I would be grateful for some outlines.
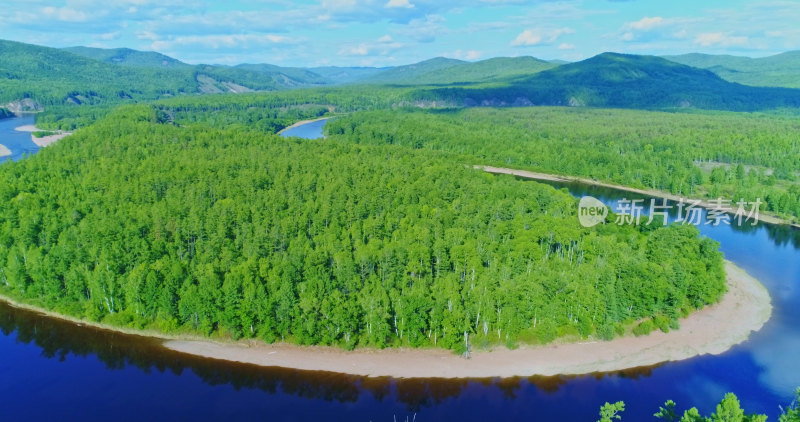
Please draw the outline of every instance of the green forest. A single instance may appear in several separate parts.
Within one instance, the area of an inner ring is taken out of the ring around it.
[[[671,400],[666,401],[653,416],[658,420],[670,422],[766,422],[768,418],[762,414],[749,414],[742,408],[739,400],[734,393],[727,393],[710,416],[703,416],[696,406],[680,413],[675,402]],[[598,422],[611,422],[624,419],[625,402],[619,401],[614,403],[605,403],[600,409]],[[784,408],[780,405],[781,413],[777,422],[800,422],[800,387],[795,392],[794,401]]]
[[[800,213],[800,141],[795,134],[800,130],[800,122],[795,118],[776,115],[710,112],[680,113],[603,109],[531,107],[510,109],[480,108],[431,111],[415,110],[370,111],[352,114],[331,121],[325,126],[330,139],[337,142],[376,145],[391,145],[453,153],[461,163],[473,165],[491,165],[583,177],[628,186],[658,190],[692,197],[727,198],[735,202],[742,198],[752,202],[760,197],[764,203],[762,210],[796,220]]]
[[[672,56],[665,56],[666,59],[691,66],[710,70],[724,79],[746,85],[777,87],[800,88],[800,78],[798,78],[798,69],[800,65],[800,51],[789,51],[771,56],[754,58],[728,55],[715,55],[694,53]]]
[[[0,165],[0,291],[3,295],[69,315],[120,326],[183,333],[353,347],[442,347],[461,351],[468,347],[548,342],[560,337],[608,339],[633,330],[639,335],[657,327],[665,331],[677,327],[679,317],[718,300],[725,290],[722,256],[715,241],[700,237],[694,226],[621,226],[609,224],[586,229],[578,224],[576,199],[547,185],[487,174],[464,165],[453,153],[392,146],[286,139],[267,133],[224,125],[192,120],[174,107],[172,117],[160,106],[122,106],[94,124],[27,159]]]
[[[121,51],[93,49],[64,50],[8,41],[0,40],[0,104],[23,100],[35,101],[39,108],[64,107],[73,110],[82,105],[103,105],[152,100],[177,96],[231,92],[271,91],[318,84],[319,75],[312,74],[304,78],[295,74],[289,76],[282,72],[282,68],[257,71],[234,67],[203,65],[187,65],[162,55],[131,50]],[[126,65],[113,61],[114,57],[125,59]],[[173,66],[154,65],[169,60]]]

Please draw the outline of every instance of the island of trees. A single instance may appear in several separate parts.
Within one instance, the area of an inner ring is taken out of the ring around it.
[[[580,227],[576,215],[576,199],[547,185],[488,175],[470,168],[449,152],[368,143],[289,140],[243,126],[215,124],[225,113],[181,115],[179,108],[141,105],[120,107],[95,124],[23,161],[0,165],[0,292],[4,295],[65,314],[118,326],[186,333],[349,347],[428,346],[463,350],[467,345],[516,344],[520,342],[547,342],[562,336],[612,338],[633,328],[641,334],[657,327],[665,331],[677,327],[679,317],[718,300],[725,290],[722,256],[715,241],[700,237],[693,226],[672,225]],[[284,107],[282,113],[319,114],[319,109],[303,107],[296,112]],[[334,133],[350,120],[344,119],[332,127]]]

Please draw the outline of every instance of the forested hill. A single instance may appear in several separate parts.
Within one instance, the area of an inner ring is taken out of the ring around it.
[[[358,145],[335,142],[290,140],[241,126],[216,129],[199,120],[180,126],[168,124],[156,108],[140,105],[121,107],[106,118],[27,159],[0,165],[0,294],[63,313],[120,326],[182,332],[345,346],[435,346],[463,350],[465,334],[472,344],[546,342],[560,336],[611,338],[637,324],[638,333],[675,327],[679,316],[717,300],[726,288],[719,246],[690,226],[620,226],[612,223],[584,229],[577,220],[577,199],[549,186],[476,171],[444,152],[385,145]],[[285,105],[276,104],[278,117]]]
[[[323,67],[316,67],[307,69],[324,77],[333,84],[347,84],[359,81],[388,69],[389,68],[361,67],[351,67],[329,66],[325,66]]]
[[[170,58],[158,54],[116,50],[111,52],[84,49],[74,50],[104,60],[97,60],[64,50],[0,40],[0,105],[23,99],[28,99],[46,108],[52,105],[113,103],[131,100],[149,100],[179,95],[204,93],[241,92],[256,90],[275,90],[315,83],[280,73],[257,71],[220,66],[188,66],[174,60],[170,66],[154,65]]]
[[[64,48],[65,51],[92,59],[120,65],[133,67],[176,68],[187,68],[192,66],[176,59],[156,52],[140,51],[127,48],[122,48],[108,49],[78,46]]]
[[[328,67],[308,68],[284,67],[268,64],[241,64],[234,66],[209,66],[218,71],[237,69],[270,76],[277,82],[281,82],[288,86],[363,84],[427,85],[432,84],[477,83],[532,74],[558,66],[557,64],[530,57],[501,57],[473,62],[464,61],[439,57],[408,65],[384,68],[362,67]],[[194,67],[161,53],[140,51],[125,48],[109,49],[82,47],[71,47],[62,49],[88,58],[123,66],[154,68],[181,68],[186,69]]]
[[[691,67],[657,57],[605,53],[580,62],[567,64],[526,77],[516,79],[504,86],[494,86],[483,88],[443,88],[419,93],[420,97],[427,94],[431,98],[447,100],[460,105],[555,105],[653,109],[676,108],[691,108],[742,111],[747,111],[800,106],[800,90],[777,88],[751,87],[725,81],[711,71]]]
[[[469,84],[501,80],[512,77],[527,76],[559,66],[557,64],[537,59],[533,57],[501,57],[473,62],[469,62],[439,57],[410,65],[394,67],[354,81],[356,83],[379,84],[414,85],[458,84]]]
[[[530,75],[559,66],[556,64],[532,57],[498,57],[479,61],[459,64],[439,71],[429,72],[421,76],[416,83],[435,84],[468,83],[478,83]]]
[[[431,73],[467,63],[463,61],[441,57],[436,57],[422,62],[390,68],[356,81],[359,83],[376,84],[414,84],[418,83],[420,77]]]
[[[800,51],[791,51],[771,56],[758,58],[723,55],[712,55],[695,53],[663,57],[670,60],[687,65],[710,70],[724,79],[733,82],[756,86],[762,86],[800,88]]]

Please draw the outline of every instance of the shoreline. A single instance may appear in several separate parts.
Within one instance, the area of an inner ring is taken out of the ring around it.
[[[332,116],[323,116],[325,117],[320,117],[315,119],[305,120],[298,121],[293,124],[282,129],[275,134],[279,135],[285,131],[304,125],[310,123],[322,120],[326,120],[332,118]]]
[[[139,330],[83,320],[0,296],[0,300],[12,306],[83,326],[161,341],[164,348],[175,352],[224,361],[311,371],[321,371],[369,377],[414,378],[500,378],[533,376],[580,375],[603,372],[611,372],[681,360],[707,354],[718,355],[747,340],[751,333],[759,330],[770,318],[772,309],[770,295],[762,284],[730,261],[725,260],[727,291],[719,302],[694,312],[680,321],[681,329],[664,333],[657,330],[643,337],[625,336],[608,341],[558,342],[542,345],[524,345],[513,351],[504,347],[473,351],[471,360],[467,360],[444,349],[425,349],[393,348],[381,349],[362,348],[349,351],[330,346],[303,346],[285,343],[268,344],[259,340],[229,341],[188,334],[167,334],[153,330]]]
[[[271,367],[280,367],[316,371],[323,371],[370,377],[415,378],[471,378],[579,375],[601,372],[610,372],[686,359],[705,354],[720,354],[747,340],[751,332],[758,331],[770,317],[772,308],[769,294],[763,285],[734,264],[725,260],[726,278],[729,290],[718,303],[694,312],[688,317],[680,321],[682,328],[665,333],[656,331],[646,336],[638,337],[624,336],[607,342],[601,341],[525,346],[512,350],[500,347],[490,351],[473,351],[471,359],[466,360],[444,349],[359,349],[348,351],[326,346],[300,346],[288,344],[268,344],[257,341],[222,343],[206,340],[166,340],[163,345],[170,350],[208,358]]]
[[[479,165],[475,165],[474,168],[479,169],[491,174],[506,174],[533,180],[569,183],[580,183],[599,187],[603,187],[657,198],[661,198],[677,202],[682,199],[685,201],[696,201],[699,199],[680,196],[662,191],[636,188],[604,182],[586,178],[559,175],[522,170]],[[758,221],[778,225],[783,225],[795,228],[800,228],[800,222],[794,222],[771,214],[766,212],[759,212],[759,217]],[[698,206],[707,209],[713,209],[714,205],[707,200],[699,200]]]
[[[34,125],[24,125],[14,129],[15,131],[24,132],[31,132],[31,141],[41,148],[45,147],[54,143],[63,138],[72,134],[71,132],[56,131],[56,134],[42,137],[38,138],[33,135],[33,132],[44,131],[38,128]]]

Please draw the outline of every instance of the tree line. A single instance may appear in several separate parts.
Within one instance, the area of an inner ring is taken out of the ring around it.
[[[794,134],[800,129],[800,121],[791,116],[735,113],[673,113],[625,110],[532,107],[507,109],[489,108],[438,110],[378,110],[357,113],[329,122],[325,127],[332,139],[340,142],[375,145],[395,145],[415,149],[431,149],[456,154],[463,163],[492,165],[576,176],[640,188],[660,190],[689,197],[725,198],[735,202],[743,198],[750,203],[761,197],[765,210],[788,218],[800,218],[800,142]]]

